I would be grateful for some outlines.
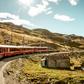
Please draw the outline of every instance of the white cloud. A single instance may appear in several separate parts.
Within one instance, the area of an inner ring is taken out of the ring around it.
[[[7,13],[0,13],[0,22],[11,22],[17,25],[23,25],[32,26],[36,26],[30,22],[30,21],[18,18],[20,17],[13,14]]]
[[[72,6],[76,6],[77,5],[79,0],[68,0],[69,2]]]
[[[19,19],[19,17],[15,15],[8,13],[0,13],[0,19]]]
[[[24,4],[22,5],[30,7],[34,1],[32,0],[19,0],[19,3]]]
[[[47,0],[42,0],[42,4],[38,4],[34,7],[30,7],[30,8],[28,12],[29,15],[33,17],[38,15],[46,11],[49,4]]]
[[[52,8],[47,6],[50,6],[50,2],[58,4],[59,1],[62,1],[60,0],[41,0],[42,4],[36,4],[36,6],[30,7],[29,12],[28,10],[28,15],[32,16],[33,17],[43,13],[46,12],[47,15],[52,14],[52,11],[47,11],[51,9]]]
[[[29,16],[34,17],[39,15],[43,13],[48,14],[46,15],[52,14],[51,10],[48,10],[48,8],[52,8],[50,6],[51,3],[56,3],[57,4],[63,0],[40,0],[40,2],[39,4],[37,0],[36,1],[35,3],[35,0],[19,0],[19,2],[23,4],[25,8],[26,7],[28,9],[27,12]],[[77,5],[79,0],[67,0],[71,5],[76,6]],[[67,18],[71,19],[68,17],[67,17]]]
[[[37,0],[36,1],[34,0],[18,0],[20,3],[24,5],[24,9],[25,7],[28,8],[28,15],[32,17],[38,16],[39,14],[46,13],[48,15],[53,13],[49,11],[46,9],[50,8],[50,4],[52,3],[56,3],[57,4],[63,0],[40,0],[41,4],[40,2],[39,5]],[[76,6],[77,5],[79,0],[67,0],[72,6]]]
[[[50,8],[50,3],[52,2],[52,3],[55,3],[58,4],[59,1],[61,1],[61,0],[40,0],[40,3],[38,3],[38,1],[36,0],[36,3],[35,0],[18,0],[21,4],[23,4],[24,8],[26,7],[28,9],[28,15],[32,17],[38,16],[38,15],[43,13],[51,14],[50,12],[48,12],[48,8]],[[48,12],[48,13],[47,13]]]
[[[53,13],[53,11],[49,11],[45,14],[49,15]]]
[[[75,19],[70,17],[71,16],[63,15],[56,14],[55,16],[54,14],[54,19],[67,22],[72,21],[76,20]]]
[[[48,0],[50,2],[58,4],[59,2],[60,1],[62,0]]]
[[[45,11],[44,7],[43,7],[40,5],[36,6],[38,7],[31,7],[28,12],[28,16],[29,15],[33,17],[38,15]]]
[[[32,24],[30,21],[21,19],[21,21],[20,19],[21,24],[28,26],[32,26],[35,27],[37,25]]]

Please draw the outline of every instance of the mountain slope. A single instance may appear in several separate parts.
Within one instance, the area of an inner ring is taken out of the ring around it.
[[[53,33],[45,29],[35,29],[31,30],[23,27],[22,26],[18,26],[11,23],[0,23],[0,44],[5,44],[20,45],[24,45],[39,46],[47,46],[52,49],[56,49],[58,51],[64,51],[73,50],[73,49],[75,50],[84,49],[84,37],[80,36],[72,35],[68,35],[56,33]]]

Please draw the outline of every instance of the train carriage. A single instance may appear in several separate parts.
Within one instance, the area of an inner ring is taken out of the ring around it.
[[[46,52],[48,51],[48,48],[46,47],[38,47],[24,46],[19,46],[5,45],[0,45],[0,58],[3,57],[13,56],[18,55],[29,54],[33,53]]]

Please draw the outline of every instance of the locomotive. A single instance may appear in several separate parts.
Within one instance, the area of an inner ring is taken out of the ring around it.
[[[6,45],[0,45],[0,58],[5,57],[13,56],[18,55],[22,55],[35,53],[39,53],[48,52],[48,47],[40,47],[42,46],[38,47],[26,46],[20,46]]]

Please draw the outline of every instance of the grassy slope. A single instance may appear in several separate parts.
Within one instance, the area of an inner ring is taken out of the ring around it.
[[[61,51],[65,50],[63,51],[73,50],[77,50],[81,48],[82,49],[84,49],[84,37],[73,35],[67,35],[55,33],[53,33],[45,29],[36,29],[30,30],[21,26],[17,26],[13,24],[9,23],[0,23],[0,44],[9,44],[18,45],[22,45],[23,43],[23,36],[24,38],[24,44],[26,45],[30,45],[34,46],[32,45],[40,46],[38,45],[46,46],[50,46],[48,47],[53,48],[57,50]],[[4,39],[9,39],[7,40],[10,42],[6,43],[6,40]],[[12,36],[12,40],[11,38]]]
[[[80,84],[79,82],[84,80],[84,72],[80,70],[73,71],[67,70],[62,70],[52,69],[42,68],[40,64],[40,58],[37,56],[33,57],[35,56],[31,57],[30,57],[27,59],[23,58],[25,59],[14,60],[16,61],[12,63],[10,67],[6,70],[5,74],[7,74],[6,79],[11,77],[11,78],[16,80],[20,82],[18,84],[22,82],[22,81],[25,82],[21,84],[27,84],[29,83],[34,84],[32,83],[37,84],[37,83],[42,84],[48,84],[46,83],[52,84],[50,83],[54,84],[58,82],[58,84],[59,84],[60,81],[62,84],[64,83],[68,84],[66,83],[74,84],[78,84],[76,83]],[[16,74],[18,75],[15,75]]]

